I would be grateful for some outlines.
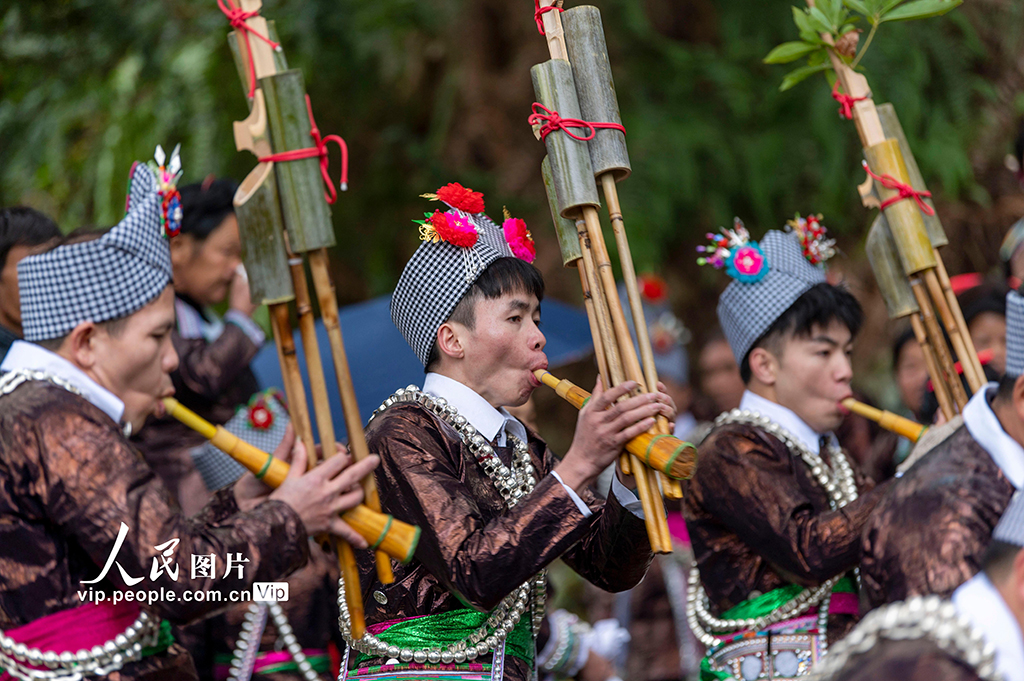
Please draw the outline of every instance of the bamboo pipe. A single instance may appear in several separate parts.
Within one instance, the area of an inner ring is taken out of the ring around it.
[[[855,72],[835,53],[834,49],[828,49],[828,55],[833,69],[845,92],[850,96],[859,99],[853,103],[854,122],[863,147],[867,148],[885,141],[886,137],[866,78],[861,74]],[[931,375],[934,387],[944,380],[943,374],[950,376],[949,387],[957,404],[960,404],[959,394],[966,396],[955,370],[944,339],[939,334],[934,345],[938,373]],[[915,292],[928,335],[934,336],[934,331],[928,322],[929,314],[934,321],[931,304],[926,295],[922,297]],[[829,34],[822,34],[823,39],[829,46],[834,45]],[[966,356],[961,358],[962,365],[973,362],[972,358]],[[808,0],[807,4],[813,8],[815,0]]]
[[[596,277],[595,255],[589,231],[584,218],[575,220],[581,244],[582,257],[580,263],[583,274],[593,298],[593,305],[600,333],[597,337],[606,353],[605,364],[608,371],[603,377],[608,386],[621,384],[625,379],[617,339],[612,326],[608,301],[605,297],[606,291]],[[666,546],[663,541],[667,525],[663,534],[656,518],[664,518],[664,514],[657,516],[657,505],[651,491],[650,484],[639,462],[631,462],[625,452],[619,462],[624,474],[632,474],[636,477],[637,491],[645,516],[645,524],[652,549],[655,553],[662,553]]]
[[[326,249],[317,249],[307,254],[323,321],[328,335],[349,441],[349,450],[356,462],[365,459],[370,455],[363,428],[338,316],[338,309],[334,286],[329,275],[328,260]],[[379,495],[372,472],[362,480],[367,506],[376,511],[381,511]],[[391,584],[395,579],[388,555],[378,551],[375,557],[378,577],[382,584]]]
[[[937,380],[943,377],[934,351],[928,338],[919,311],[909,316],[911,324],[915,336],[922,350],[929,375],[933,377],[932,381],[933,387],[939,406],[947,420],[952,419],[958,412],[954,404],[947,384],[945,380]]]
[[[853,398],[847,398],[842,401],[842,405],[852,412],[877,423],[881,427],[906,438],[916,443],[929,427],[886,410],[881,410],[858,401]]]
[[[643,373],[635,350],[618,293],[610,260],[605,244],[597,210],[586,205],[582,210],[584,224],[587,232],[589,246],[593,256],[601,289],[611,318],[615,343],[622,361],[626,379],[637,381],[640,391],[647,392]],[[671,536],[667,526],[661,488],[659,487],[656,475],[649,475],[643,468],[639,459],[635,459],[631,468],[642,498],[646,517],[654,519],[647,523],[648,534],[652,540],[652,548],[658,553],[671,553]]]
[[[297,311],[316,416],[324,457],[330,457],[336,453],[334,432],[322,364],[311,305],[309,290],[302,259],[289,253],[289,265],[292,275]],[[340,571],[345,578],[345,596],[351,617],[352,637],[359,640],[365,633],[364,610],[356,560],[351,545],[335,537],[330,543],[335,547]],[[311,469],[316,463],[315,449],[308,456]]]
[[[958,325],[942,289],[936,270],[925,272],[925,281],[931,296],[936,303],[936,308],[945,327],[946,327],[961,364],[962,371],[973,393],[980,390],[985,383],[983,369],[980,376],[975,368],[978,363],[976,351],[973,355],[968,348],[966,326],[962,328]]]
[[[287,303],[269,305],[273,333],[281,367],[284,386],[289,408],[289,414],[298,436],[311,456],[315,456],[315,443],[313,439],[309,413],[290,322],[290,312]]]
[[[288,263],[292,277],[299,327],[303,345],[312,396],[315,417],[324,455],[329,456],[336,442],[318,340],[316,336],[315,323],[308,285],[302,259],[294,254],[288,253]],[[316,450],[310,453],[309,462],[311,467],[317,464]]]
[[[653,551],[660,553],[671,553],[671,541],[664,515],[662,498],[655,484],[655,496],[651,491],[651,483],[642,470],[636,474],[639,495],[648,520],[646,524]],[[560,14],[557,10],[545,12],[542,16],[542,22],[550,56],[554,59],[568,60]],[[596,223],[598,244],[603,249],[603,237],[600,232],[600,225],[596,210],[592,207],[583,208],[583,217],[589,232]],[[613,333],[609,335],[607,325],[601,325],[602,343],[607,353],[614,355],[618,349],[612,350],[615,345],[621,345],[622,338]],[[604,290],[609,303],[606,309],[613,317],[614,325],[616,311],[610,303],[617,298],[613,276],[611,292]],[[616,365],[610,356],[607,362],[609,372],[621,371],[621,364]],[[591,281],[604,279],[601,272],[591,269],[588,275]],[[551,7],[557,4],[558,0],[540,0],[539,8]],[[598,294],[599,288],[591,285],[591,294]],[[640,469],[639,461],[636,461],[632,469]],[[633,363],[637,362],[635,352],[631,352]],[[586,262],[588,249],[584,247],[584,261]],[[595,301],[595,312],[602,307]],[[613,379],[609,385],[614,385],[620,382]],[[662,508],[661,513],[655,513],[658,507]],[[621,305],[616,312],[621,316]],[[641,377],[640,372],[636,371],[637,377]],[[606,379],[611,377],[605,373]]]
[[[619,255],[620,264],[637,338],[637,346],[648,391],[653,392],[657,389],[658,381],[657,371],[643,308],[633,261],[619,201],[614,172],[605,172],[600,177]],[[678,482],[662,474],[659,477],[663,493],[670,498],[682,499],[682,489]],[[672,429],[666,418],[660,415],[656,419],[658,431],[662,434],[672,434]]]
[[[162,400],[168,414],[200,434],[216,447],[245,467],[271,488],[280,487],[290,470],[289,464],[239,438],[221,426],[210,423],[169,396]],[[361,504],[340,516],[373,547],[378,548],[403,563],[407,563],[412,559],[421,534],[420,528],[401,521]]]
[[[694,470],[696,463],[696,447],[690,443],[680,440],[674,436],[644,433],[627,443],[626,448],[632,454],[647,462],[652,469],[660,471],[675,479],[688,479]],[[567,380],[559,379],[545,370],[537,370],[533,373],[543,383],[554,390],[558,395],[578,409],[582,409],[590,398],[591,394]]]
[[[950,279],[937,248],[935,254],[937,264],[936,271],[942,290],[946,297],[947,302],[954,316],[957,325],[963,332],[963,337],[967,346],[967,353],[973,361],[976,373],[983,383],[987,382],[982,364],[970,333],[960,305],[952,286]]]
[[[941,370],[939,380],[944,380],[948,387],[957,411],[962,411],[967,402],[967,395],[957,374],[940,328],[932,310],[928,294],[924,289],[924,284],[917,276],[910,280],[912,290],[919,305],[922,322],[936,356],[937,364]],[[933,376],[933,387],[937,381]]]

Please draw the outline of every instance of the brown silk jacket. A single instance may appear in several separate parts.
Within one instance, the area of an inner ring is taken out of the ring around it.
[[[714,429],[699,447],[698,465],[692,479],[683,483],[684,501],[683,511],[702,581],[716,616],[751,597],[752,592],[765,593],[792,583],[812,587],[856,567],[860,560],[860,533],[888,482],[872,490],[840,510],[830,510],[825,490],[818,484],[799,455],[792,454],[780,440],[754,425],[728,424]],[[845,617],[835,624],[845,629],[853,620]]]
[[[12,629],[55,612],[79,606],[83,580],[96,579],[112,550],[122,521],[131,528],[116,558],[129,576],[146,578],[131,590],[163,588],[176,594],[174,601],[157,601],[147,610],[174,623],[185,623],[227,608],[230,590],[251,590],[253,581],[275,581],[306,563],[309,552],[305,529],[298,515],[283,502],[269,501],[246,513],[239,513],[231,487],[221,491],[195,518],[184,518],[164,486],[110,417],[84,399],[46,382],[35,380],[0,398],[0,630]],[[121,680],[166,678],[193,679],[195,672],[186,651],[177,643],[166,652],[126,666],[118,673]],[[154,547],[174,538],[181,540],[172,558],[179,568],[176,582],[165,572],[150,580],[153,558],[161,553]],[[216,578],[191,577],[191,555],[216,554]],[[99,586],[106,592],[128,589],[114,565]],[[223,602],[182,600],[184,591],[223,592]],[[227,553],[247,558],[241,579],[236,570],[224,579]]]
[[[941,649],[932,641],[927,639],[893,641],[882,639],[866,653],[854,657],[836,674],[828,678],[827,681],[981,681],[973,666]]]
[[[561,484],[550,473],[557,460],[538,435],[529,431],[528,444],[538,476],[536,489],[509,510],[493,484],[451,427],[418,404],[396,404],[373,420],[366,431],[370,450],[382,458],[375,474],[383,509],[398,519],[421,526],[422,534],[415,557],[408,565],[395,565],[395,583],[384,587],[377,581],[370,552],[359,552],[367,624],[439,613],[469,607],[492,610],[502,598],[559,557],[584,577],[604,590],[619,591],[633,587],[643,578],[652,556],[643,521],[622,507],[613,495],[604,503],[588,492],[580,495],[594,514],[585,519]],[[507,655],[505,677],[511,681],[525,681],[532,672],[522,660]],[[508,465],[511,460],[511,447],[495,447],[496,454]],[[379,603],[373,592],[382,592],[387,603]]]
[[[862,610],[920,595],[936,594],[948,598],[956,588],[980,571],[982,555],[990,542],[993,531],[1014,493],[1014,488],[991,457],[972,437],[966,426],[962,426],[908,470],[884,496],[863,532]]]

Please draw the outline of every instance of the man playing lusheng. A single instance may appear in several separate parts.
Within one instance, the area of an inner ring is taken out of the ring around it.
[[[996,525],[1015,491],[1024,487],[1024,297],[1012,290],[1006,297],[1007,346],[1006,373],[998,384],[992,383],[975,393],[963,411],[963,424],[908,470],[883,498],[863,534],[862,597],[869,608],[919,595],[935,594],[946,597],[981,569],[981,560]]]
[[[877,489],[859,498],[853,472],[832,433],[844,417],[839,402],[850,394],[850,347],[863,318],[859,304],[845,289],[828,284],[821,264],[833,251],[817,218],[796,219],[790,232],[770,231],[759,244],[751,241],[741,223],[717,238],[706,263],[724,267],[734,279],[720,297],[718,315],[747,387],[738,410],[722,414],[701,446],[695,476],[684,484],[684,512],[699,572],[691,573],[690,624],[709,647],[701,677],[753,679],[764,673],[774,679],[806,675],[831,640],[841,636],[856,618],[857,606],[853,581],[845,576],[860,560],[859,534],[880,495]]]
[[[581,410],[572,446],[560,463],[541,439],[509,414],[503,407],[523,404],[538,385],[532,371],[547,366],[539,320],[544,284],[533,265],[533,243],[522,220],[507,219],[500,229],[485,216],[482,195],[452,184],[437,193],[451,210],[433,213],[421,226],[422,243],[405,268],[392,300],[392,318],[428,371],[422,391],[413,388],[397,393],[371,421],[367,433],[371,450],[382,458],[376,478],[383,507],[397,518],[418,524],[424,530],[414,562],[395,568],[396,582],[385,587],[375,581],[365,560],[367,619],[370,635],[353,644],[361,678],[384,678],[412,667],[422,677],[458,677],[464,673],[526,681],[534,661],[536,629],[544,614],[545,567],[559,557],[597,585],[610,591],[630,588],[642,578],[652,556],[637,500],[616,480],[607,502],[599,502],[586,488],[621,452],[625,441],[653,427],[656,413],[674,419],[672,400],[662,392],[619,400],[636,387],[632,382],[603,392],[599,384],[589,405]]]
[[[160,225],[175,225],[174,158],[169,171],[137,164],[130,177],[128,213],[122,222],[98,238],[69,242],[20,262],[18,270],[25,341],[15,341],[0,370],[0,487],[0,666],[20,678],[113,674],[120,679],[197,679],[189,654],[171,638],[167,621],[185,622],[230,606],[232,590],[252,592],[254,582],[279,579],[305,563],[309,552],[307,534],[329,531],[366,546],[336,515],[359,502],[358,480],[372,470],[375,458],[342,471],[348,457],[338,456],[305,475],[306,454],[288,435],[276,455],[292,454],[292,473],[272,495],[252,474],[220,492],[196,517],[185,519],[169,494],[127,439],[172,391],[169,374],[178,362],[170,340],[174,311],[169,250]],[[205,569],[197,571],[195,557],[211,559]],[[145,590],[146,602],[135,600],[139,590]]]

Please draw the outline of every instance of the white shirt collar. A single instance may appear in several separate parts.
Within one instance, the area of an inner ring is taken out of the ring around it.
[[[951,599],[960,614],[965,617],[984,634],[986,640],[996,648],[996,666],[1001,672],[1005,681],[1024,681],[1024,639],[1018,622],[998,591],[984,573],[980,573],[956,589]]]
[[[115,423],[120,424],[124,411],[124,403],[115,395],[97,383],[69,361],[54,353],[38,345],[24,341],[16,341],[11,347],[0,367],[0,373],[21,369],[37,370],[54,375],[74,385],[84,398],[109,416]]]
[[[789,432],[813,453],[818,454],[820,434],[815,431],[790,409],[747,390],[743,394],[739,409],[744,410],[750,410],[768,418]]]
[[[1016,489],[1024,489],[1024,450],[1019,443],[1007,434],[992,409],[988,398],[997,388],[997,383],[990,383],[974,394],[963,411],[963,420],[971,436],[989,455]]]
[[[424,380],[423,391],[437,397],[442,397],[460,413],[487,440],[503,447],[506,443],[505,428],[524,443],[528,440],[525,426],[503,408],[496,409],[475,391],[452,378],[433,372],[428,372]]]

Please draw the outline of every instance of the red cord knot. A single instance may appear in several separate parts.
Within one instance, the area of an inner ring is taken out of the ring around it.
[[[259,162],[285,162],[313,158],[319,158],[321,174],[326,188],[324,196],[328,204],[334,204],[338,197],[329,173],[329,160],[327,144],[335,141],[341,152],[341,176],[340,189],[346,192],[348,181],[348,151],[346,142],[340,136],[332,134],[322,138],[313,116],[310,97],[306,94],[306,100],[311,128],[310,134],[314,143],[313,147],[282,152],[259,158]]]
[[[598,129],[611,129],[618,130],[625,134],[627,130],[620,124],[612,123],[590,122],[575,118],[564,118],[556,111],[551,110],[535,101],[532,106],[533,113],[529,116],[528,121],[531,126],[540,125],[539,132],[542,142],[552,131],[561,130],[574,139],[580,141],[589,141],[594,138]],[[588,131],[587,135],[581,136],[574,133],[569,128],[581,128]]]
[[[927,190],[921,191],[915,190],[912,186],[903,183],[890,175],[886,174],[879,176],[872,171],[866,161],[862,161],[862,165],[869,176],[881,183],[883,187],[897,191],[898,194],[882,202],[880,207],[882,210],[895,203],[909,198],[914,200],[922,212],[932,217],[935,213],[933,208],[924,202],[922,197],[929,198],[933,195]]]
[[[538,31],[541,35],[545,35],[545,31],[543,25],[543,15],[548,12],[554,11],[563,12],[563,9],[555,4],[549,6],[543,7],[540,6],[540,0],[535,0],[535,8],[534,17],[537,25]]]
[[[836,81],[832,91],[832,96],[840,105],[838,112],[841,117],[849,120],[853,120],[853,104],[868,99],[868,96],[855,97],[839,91],[839,81]]]
[[[230,25],[245,36],[246,42],[247,61],[249,80],[249,87],[248,98],[253,98],[256,87],[256,73],[251,41],[251,36],[257,37],[276,51],[281,51],[280,44],[271,40],[248,26],[245,21],[259,15],[259,11],[246,11],[237,6],[233,0],[217,0],[218,6],[224,15],[228,18]]]

